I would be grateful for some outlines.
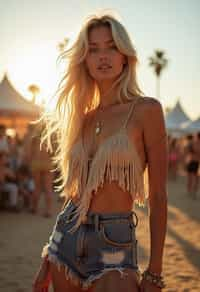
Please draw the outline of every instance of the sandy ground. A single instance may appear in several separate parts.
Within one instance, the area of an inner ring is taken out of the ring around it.
[[[172,292],[179,291],[200,291],[200,194],[199,192],[197,200],[193,200],[186,194],[184,177],[180,177],[177,182],[170,182],[168,186],[169,194],[169,205],[168,228],[164,256],[164,273],[166,280],[167,288],[162,291]],[[42,247],[47,240],[54,224],[56,215],[61,205],[55,198],[55,216],[50,219],[45,218],[39,215],[34,216],[24,211],[19,214],[13,214],[2,212],[0,214],[0,292],[31,292],[31,285],[34,274],[39,265],[40,259],[40,255]],[[137,233],[139,244],[139,262],[142,270],[148,261],[149,247],[149,231],[146,210],[138,209],[139,223]]]

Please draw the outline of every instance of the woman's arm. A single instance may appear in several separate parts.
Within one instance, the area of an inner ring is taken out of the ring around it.
[[[167,180],[167,136],[165,126],[163,113],[162,108],[159,102],[154,99],[150,99],[147,104],[143,118],[144,141],[147,157],[149,181],[149,195],[150,217],[150,235],[151,239],[150,258],[148,269],[150,271],[157,274],[161,274],[162,270],[162,263],[164,242],[166,233],[167,215],[167,186],[166,188]]]

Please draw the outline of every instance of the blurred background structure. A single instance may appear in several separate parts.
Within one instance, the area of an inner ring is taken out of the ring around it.
[[[5,125],[8,134],[14,137],[16,133],[21,137],[23,137],[27,130],[28,124],[39,117],[41,110],[40,106],[37,105],[33,102],[29,101],[22,96],[14,87],[9,80],[6,73],[0,83],[0,124]]]

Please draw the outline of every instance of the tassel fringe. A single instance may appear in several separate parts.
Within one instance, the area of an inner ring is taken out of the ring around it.
[[[129,192],[134,202],[139,205],[144,205],[145,199],[147,196],[147,190],[145,187],[143,171],[142,169],[140,160],[133,143],[128,136],[124,127],[119,132],[109,137],[97,151],[95,156],[91,163],[89,174],[88,171],[88,157],[83,148],[82,142],[80,139],[74,146],[69,163],[69,174],[66,185],[67,193],[73,196],[75,193],[80,198],[75,217],[78,217],[76,224],[73,229],[74,231],[83,222],[85,221],[92,197],[97,191],[99,186],[102,186],[105,180],[110,182],[114,181],[118,181],[119,186],[125,191]]]

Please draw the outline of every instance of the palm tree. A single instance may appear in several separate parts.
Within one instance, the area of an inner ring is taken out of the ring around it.
[[[161,74],[163,70],[167,65],[168,64],[168,60],[165,56],[165,52],[161,50],[155,50],[153,56],[152,55],[149,59],[149,66],[152,67],[153,67],[154,72],[157,78],[156,93],[157,98],[160,98],[160,80]]]
[[[32,96],[32,101],[35,105],[36,101],[36,98],[40,91],[39,85],[38,87],[36,84],[32,84],[28,86],[28,90],[31,92]]]

